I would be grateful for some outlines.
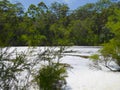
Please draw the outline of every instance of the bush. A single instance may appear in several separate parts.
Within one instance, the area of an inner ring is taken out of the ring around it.
[[[39,70],[39,74],[34,78],[36,79],[38,86],[39,84],[40,89],[47,90],[61,90],[62,86],[64,86],[66,84],[65,77],[67,76],[66,73],[66,68],[61,66],[58,64],[53,64],[55,65],[48,66],[44,66]]]
[[[26,62],[26,55],[24,53],[20,53],[18,54],[15,50],[11,51],[7,48],[1,48],[0,51],[0,90],[20,90],[20,85],[19,87],[20,79],[19,81],[18,77],[20,74],[22,72],[26,70],[29,70],[29,66]],[[22,86],[21,89],[23,88]]]
[[[65,87],[66,82],[65,78],[67,77],[67,71],[66,67],[69,67],[69,65],[66,66],[66,64],[60,63],[60,60],[62,57],[63,56],[62,53],[64,49],[65,48],[57,48],[55,51],[54,48],[50,47],[51,48],[46,48],[46,50],[45,51],[44,49],[42,53],[41,49],[39,54],[35,52],[34,54],[33,52],[34,50],[28,48],[28,51],[23,52],[18,52],[16,49],[14,50],[13,51],[8,48],[1,48],[0,51],[0,90],[24,90],[28,89],[32,87],[33,88],[37,88],[39,85],[40,89],[47,90],[61,90],[61,87],[62,89],[64,85]],[[36,55],[38,55],[38,59],[37,57]],[[40,69],[38,68],[40,65]],[[35,67],[38,66],[37,68]],[[43,62],[44,60],[44,64]],[[36,84],[37,82],[37,86]],[[41,65],[42,64],[44,65]],[[32,82],[33,81],[35,82]]]
[[[64,64],[60,63],[60,59],[62,58],[61,52],[62,53],[64,49],[62,48],[60,48],[60,50],[55,51],[51,49],[52,50],[48,49],[47,49],[44,55],[45,56],[42,56],[44,60],[44,62],[47,62],[42,66],[41,67],[39,71],[37,76],[35,76],[35,80],[37,83],[40,89],[41,90],[60,90],[66,85],[66,81],[65,79],[67,76],[67,72],[66,68]]]
[[[111,39],[113,40],[110,40],[110,42],[105,44],[104,45],[100,50],[100,55],[96,55],[96,54],[92,56],[91,57],[93,61],[96,61],[97,59],[97,64],[98,66],[100,62],[104,62],[104,64],[103,65],[112,71],[119,71],[120,67],[120,46],[117,44],[120,44],[116,42],[115,39]],[[114,61],[115,65],[117,65],[118,68],[114,68],[116,67],[111,64],[112,61],[113,63]],[[110,66],[112,65],[113,67]]]

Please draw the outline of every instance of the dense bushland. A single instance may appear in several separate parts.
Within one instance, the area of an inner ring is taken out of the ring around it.
[[[103,43],[109,42],[110,39],[114,37],[114,33],[110,31],[112,29],[105,25],[110,22],[109,19],[111,16],[116,19],[113,20],[116,21],[120,18],[115,18],[116,13],[118,12],[120,7],[120,3],[119,1],[105,0],[99,0],[98,2],[94,3],[90,3],[80,7],[74,10],[70,10],[68,6],[68,5],[55,2],[50,5],[52,6],[48,6],[43,2],[38,3],[38,5],[30,5],[28,9],[25,12],[21,3],[17,3],[15,4],[11,3],[7,0],[1,0],[0,3],[0,46],[23,46],[34,45],[32,46],[38,45],[36,46],[43,45],[99,45]]]

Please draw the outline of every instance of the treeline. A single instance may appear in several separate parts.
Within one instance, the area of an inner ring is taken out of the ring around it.
[[[17,3],[13,4],[7,0],[1,0],[0,3],[0,46],[25,46],[32,45],[32,46],[49,45],[49,46],[56,45],[100,45],[107,42],[112,38],[114,37],[114,35],[111,31],[111,30],[107,25],[110,21],[109,17],[115,17],[116,13],[117,12],[115,11],[120,12],[120,1],[102,0],[97,1],[99,2],[94,3],[90,3],[80,7],[75,10],[70,10],[67,4],[55,2],[48,6],[43,2],[38,3],[38,5],[30,5],[28,9],[24,12],[24,8],[21,3]],[[115,18],[114,21],[116,21],[120,18]]]

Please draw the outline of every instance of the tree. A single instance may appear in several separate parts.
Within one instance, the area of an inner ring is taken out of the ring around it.
[[[110,44],[111,48],[113,52],[110,53],[112,58],[113,58],[113,61],[114,59],[119,66],[120,66],[120,55],[119,57],[120,49],[120,42],[119,44],[120,40],[120,25],[119,27],[120,23],[120,18],[119,13],[120,15],[120,10],[117,8],[114,10],[115,14],[110,16],[109,19],[108,24],[107,22],[107,26],[111,31],[114,35],[114,38],[107,44]]]
[[[19,30],[17,29],[19,26],[20,21],[21,23],[21,19],[22,17],[24,12],[23,11],[22,5],[20,3],[12,4],[8,1],[6,0],[2,0],[4,1],[0,1],[0,5],[1,3],[0,8],[1,21],[0,26],[1,28],[0,33],[1,31],[0,36],[1,38],[0,43],[1,41],[0,45],[1,43],[1,47],[3,43],[3,46],[8,45],[6,46],[10,45],[13,45],[15,41],[16,42],[18,40],[17,36],[15,36]],[[6,38],[3,37],[6,36]]]
[[[63,18],[67,16],[66,15],[68,14],[69,7],[65,4],[62,4],[55,2],[51,4],[51,11],[55,14],[57,19]]]
[[[69,27],[71,28],[70,32],[71,30],[70,34],[70,38],[72,38],[72,43],[73,41],[75,45],[96,45],[97,40],[96,42],[97,38],[92,29],[93,29],[95,23],[93,23],[95,22],[91,20],[93,19],[87,18],[83,20],[77,20],[72,22]]]
[[[120,23],[120,18],[119,13],[120,15],[120,11],[117,7],[115,10],[114,8],[114,12],[113,15],[109,16],[108,21],[106,25],[106,27],[110,29],[110,31],[114,34],[114,38],[112,38],[109,42],[104,44],[102,49],[100,50],[101,56],[104,58],[99,58],[99,60],[101,60],[106,63],[104,65],[109,69],[112,71],[120,71],[119,69],[120,69],[119,67],[117,70],[113,70],[111,66],[110,68],[110,63],[111,61],[115,62],[120,68],[120,42],[119,44],[120,40],[120,25],[119,27]]]

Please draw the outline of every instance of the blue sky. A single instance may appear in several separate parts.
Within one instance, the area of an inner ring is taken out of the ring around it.
[[[24,6],[26,8],[31,4],[35,4],[35,5],[42,1],[48,6],[50,6],[50,4],[56,1],[57,2],[68,4],[68,6],[69,6],[71,10],[73,10],[79,7],[80,6],[82,6],[88,3],[93,3],[99,1],[97,0],[9,0],[12,2],[21,2]]]

